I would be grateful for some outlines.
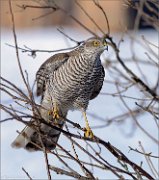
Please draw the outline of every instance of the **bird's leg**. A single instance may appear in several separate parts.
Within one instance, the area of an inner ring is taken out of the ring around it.
[[[60,119],[59,112],[59,110],[57,106],[56,101],[53,106],[52,110],[49,110],[48,115],[50,116],[51,115],[55,121],[55,124],[58,124],[57,120]]]
[[[59,112],[59,110],[57,106],[56,102],[54,103],[53,112],[53,118],[57,120],[60,119]]]
[[[84,136],[86,137],[93,138],[94,136],[92,131],[89,125],[88,120],[86,114],[85,110],[84,112],[83,110],[83,114],[86,124],[86,126]]]

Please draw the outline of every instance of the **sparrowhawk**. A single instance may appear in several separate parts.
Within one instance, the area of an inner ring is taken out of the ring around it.
[[[93,133],[89,125],[86,115],[86,110],[88,106],[90,100],[94,99],[99,93],[102,87],[104,79],[105,74],[103,66],[102,67],[100,56],[107,47],[107,44],[105,38],[98,38],[94,37],[96,38],[91,38],[82,43],[75,49],[69,52],[56,54],[51,57],[43,63],[37,72],[36,76],[37,86],[37,96],[41,96],[41,106],[39,109],[40,114],[43,119],[50,122],[55,126],[62,128],[65,122],[64,120],[66,117],[68,111],[76,109],[82,111],[86,122],[85,135],[87,137],[93,138]],[[12,147],[18,148],[22,147],[30,151],[40,150],[40,146],[41,147],[45,146],[47,149],[52,150],[55,148],[61,132],[56,129],[56,130],[43,123],[40,123],[39,130],[42,136],[32,127],[26,127],[18,136],[12,144]]]

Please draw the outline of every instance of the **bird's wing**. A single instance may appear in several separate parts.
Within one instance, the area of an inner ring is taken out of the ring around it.
[[[36,74],[37,88],[37,96],[38,96],[42,95],[42,97],[45,90],[45,87],[49,74],[55,71],[56,70],[63,64],[68,60],[69,56],[67,53],[58,53],[60,54],[56,54],[51,57],[43,63],[39,69]]]
[[[105,75],[104,67],[102,65],[101,67],[101,75],[96,85],[95,86],[91,96],[90,99],[91,100],[97,97],[100,92],[100,91],[102,88]]]

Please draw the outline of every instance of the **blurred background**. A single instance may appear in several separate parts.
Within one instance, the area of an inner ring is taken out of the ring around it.
[[[30,8],[22,9],[23,5],[38,6],[54,6],[54,2],[56,3],[66,10],[68,13],[78,18],[78,20],[85,24],[89,28],[95,30],[96,27],[92,24],[81,10],[78,5],[80,4],[98,24],[102,29],[105,29],[105,23],[103,23],[104,18],[102,16],[102,12],[95,6],[93,1],[89,0],[79,0],[77,4],[74,0],[47,0],[43,1],[33,0],[28,1],[24,0],[12,0],[12,4],[16,19],[16,28],[23,29],[27,28],[31,28],[61,26],[61,25],[75,27],[78,25],[76,23],[63,13],[46,8]],[[106,1],[100,0],[100,4],[106,12],[107,16],[108,16],[110,28],[111,32],[114,32],[123,30],[123,27],[130,29],[134,29],[134,24],[137,13],[137,9],[128,7],[124,4],[124,0],[113,1],[109,0],[104,0]],[[7,0],[1,0],[1,27],[5,28],[9,28],[11,24],[8,2]],[[143,9],[145,13],[151,17],[157,17],[158,15],[154,13],[153,9],[157,10],[157,6],[155,6],[150,0],[143,5]],[[153,28],[150,23],[146,22],[141,17],[139,24],[139,29],[149,28]],[[142,1],[137,0],[133,0],[129,1],[133,4],[136,4],[136,8]],[[81,28],[81,26],[78,27]]]
[[[76,23],[66,16],[65,14],[58,11],[55,12],[54,13],[52,9],[43,8],[45,9],[35,8],[36,9],[28,8],[24,10],[23,10],[18,6],[24,6],[22,5],[27,4],[31,6],[54,6],[54,2],[55,2],[62,7],[69,13],[78,18],[78,20],[82,21],[82,23],[87,24],[87,27],[96,30],[94,25],[92,24],[81,10],[74,0],[58,0],[52,1],[54,0],[36,1],[37,0],[32,1],[20,0],[21,1],[13,0],[12,3],[16,19],[16,27],[21,29],[30,28],[56,26],[60,26],[62,25],[74,27],[78,25]],[[123,25],[127,22],[126,15],[124,9],[122,5],[123,1],[119,0],[120,1],[111,1],[107,0],[105,1],[100,1],[101,6],[105,9],[107,9],[106,13],[109,19],[109,20],[111,31],[120,31],[121,29],[121,25]],[[91,0],[86,1],[82,0],[77,2],[87,11],[88,13],[89,11],[90,16],[98,22],[98,25],[103,29],[107,28],[106,27],[101,18],[102,13],[99,10],[94,4]],[[10,14],[8,13],[9,9],[8,2],[9,1],[3,0],[1,2],[1,26],[5,28],[9,28],[11,23],[10,18]]]

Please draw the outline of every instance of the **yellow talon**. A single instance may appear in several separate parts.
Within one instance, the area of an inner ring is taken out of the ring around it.
[[[53,118],[56,119],[60,119],[60,117],[58,113],[59,112],[54,110],[53,113]]]
[[[84,137],[91,138],[95,137],[94,136],[94,135],[89,125],[88,121],[85,110],[83,113],[83,115],[86,123],[86,127],[84,131],[86,131],[84,133]]]
[[[52,111],[50,109],[48,112],[49,117],[51,114],[52,116]]]
[[[58,107],[57,108],[56,102],[53,109],[53,118],[56,119],[60,119]]]
[[[91,129],[89,128],[91,127],[86,127],[88,128],[85,128],[84,132],[85,130],[84,134],[84,138],[85,137],[93,139],[94,135]]]
[[[49,116],[52,115],[53,119],[57,119],[55,120],[60,119],[59,112],[59,111],[56,105],[53,107],[53,110],[49,110],[48,113]]]

